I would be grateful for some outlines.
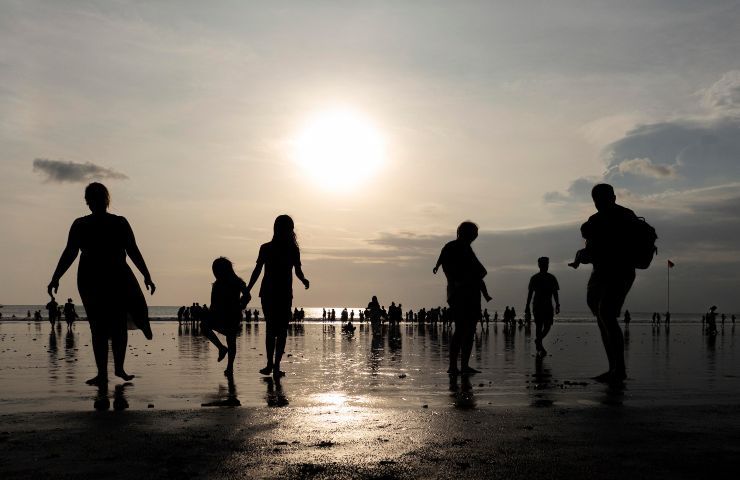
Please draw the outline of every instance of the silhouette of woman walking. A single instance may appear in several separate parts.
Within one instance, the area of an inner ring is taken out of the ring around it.
[[[273,240],[260,246],[256,265],[251,275],[246,292],[250,292],[264,268],[265,272],[259,292],[266,324],[266,343],[267,365],[259,372],[264,375],[272,374],[275,378],[286,375],[280,369],[280,364],[285,348],[287,331],[292,315],[292,273],[295,268],[295,274],[308,290],[309,282],[302,273],[299,247],[294,230],[294,222],[289,215],[281,215],[275,218]]]
[[[152,295],[156,288],[137,245],[131,227],[125,218],[107,212],[110,201],[109,192],[103,184],[95,182],[88,185],[85,190],[85,200],[92,214],[76,219],[71,226],[67,243],[47,289],[50,296],[58,291],[59,281],[81,252],[77,278],[78,288],[91,329],[93,348],[98,374],[85,382],[90,385],[99,385],[107,382],[108,339],[111,338],[115,375],[127,381],[135,378],[124,371],[124,363],[127,345],[127,323],[131,322],[133,326],[142,330],[147,339],[152,339],[146,300],[132,271],[126,262],[127,255],[143,275],[146,286]]]

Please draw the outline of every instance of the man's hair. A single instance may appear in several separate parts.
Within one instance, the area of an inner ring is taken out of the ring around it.
[[[600,183],[595,185],[592,189],[591,193],[592,199],[596,200],[597,199],[602,199],[613,198],[615,195],[614,189],[611,185],[604,183]]]
[[[540,265],[545,263],[549,264],[549,257],[543,256],[544,257],[539,257],[537,261],[539,266]]]
[[[87,202],[91,207],[101,209],[107,209],[110,203],[110,195],[106,187],[102,184],[98,182],[93,182],[88,185],[85,190],[85,198]]]
[[[470,221],[464,221],[458,226],[457,231],[457,239],[475,239],[478,234],[478,226],[474,222]]]

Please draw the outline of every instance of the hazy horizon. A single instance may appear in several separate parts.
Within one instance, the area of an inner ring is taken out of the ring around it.
[[[740,311],[740,57],[740,5],[737,1],[681,2],[664,0],[641,2],[562,2],[532,5],[502,2],[374,2],[366,4],[280,2],[279,6],[248,2],[154,4],[129,0],[114,3],[9,1],[0,4],[0,221],[1,304],[41,304],[73,219],[88,214],[82,191],[90,179],[100,179],[112,191],[111,211],[129,219],[157,287],[151,305],[179,305],[209,299],[212,259],[229,256],[244,279],[249,277],[260,244],[270,240],[274,216],[287,212],[295,219],[309,291],[294,282],[295,305],[366,304],[371,295],[412,305],[444,305],[444,276],[430,272],[442,245],[454,238],[457,225],[468,218],[479,224],[482,233],[473,246],[489,273],[486,280],[494,299],[491,311],[525,304],[528,278],[537,271],[536,258],[546,254],[560,283],[563,311],[585,311],[585,286],[591,266],[573,271],[566,266],[582,243],[578,227],[594,210],[587,193],[595,182],[607,181],[617,188],[618,202],[644,217],[657,229],[659,253],[649,271],[641,271],[625,306],[635,311],[666,311],[666,261],[671,259],[671,311],[702,312],[714,303],[724,312]],[[61,281],[58,298],[77,298],[76,264]]]

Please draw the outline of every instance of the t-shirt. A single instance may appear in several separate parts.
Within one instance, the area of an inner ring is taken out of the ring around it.
[[[480,301],[480,283],[487,273],[485,268],[478,259],[469,243],[453,240],[445,245],[441,251],[438,263],[440,263],[448,281],[447,296],[448,301]]]
[[[559,290],[559,286],[556,277],[548,272],[539,272],[531,277],[529,284],[529,290],[534,292],[533,303],[535,307],[544,306],[552,306],[551,300],[554,293]]]
[[[590,217],[587,222],[582,225],[581,230],[582,235],[586,242],[586,247],[595,269],[622,270],[633,270],[630,248],[630,240],[637,218],[633,211],[616,204],[609,208],[598,212]]]
[[[259,252],[257,262],[263,264],[265,269],[263,278],[260,289],[259,296],[263,298],[292,298],[293,267],[301,267],[300,254],[299,249],[294,244],[285,244],[272,241],[261,245]]]
[[[242,304],[240,300],[242,290],[247,289],[244,281],[238,276],[230,280],[218,280],[213,283],[211,297],[211,314],[212,318],[223,321],[237,319],[237,321],[241,319]]]

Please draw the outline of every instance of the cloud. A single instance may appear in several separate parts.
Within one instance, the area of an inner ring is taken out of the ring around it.
[[[704,91],[702,102],[705,107],[719,112],[726,115],[736,115],[740,114],[740,70],[733,70],[726,73],[715,83]]]
[[[644,197],[671,191],[681,191],[715,186],[740,181],[740,70],[734,70],[727,73],[704,92],[703,103],[711,112],[702,118],[682,118],[635,126],[619,139],[606,146],[602,153],[605,163],[605,172],[601,177],[593,178],[582,177],[574,180],[566,192],[549,192],[544,195],[544,202],[551,203],[582,202],[589,200],[584,194],[584,189],[598,182],[608,182],[621,191]]]
[[[545,193],[543,197],[546,203],[551,203],[583,202],[590,200],[590,193],[593,186],[603,180],[601,177],[582,177],[573,181],[566,192],[561,192],[553,191]]]
[[[675,166],[669,165],[659,165],[653,164],[649,158],[634,158],[636,159],[626,160],[621,163],[617,167],[620,173],[631,173],[635,175],[639,175],[652,178],[668,178],[676,176]]]
[[[83,183],[92,181],[105,179],[122,180],[129,179],[126,175],[115,170],[97,165],[90,162],[82,163],[67,161],[37,158],[33,162],[33,170],[46,176],[45,181],[50,182],[63,183],[67,182],[74,183]]]

